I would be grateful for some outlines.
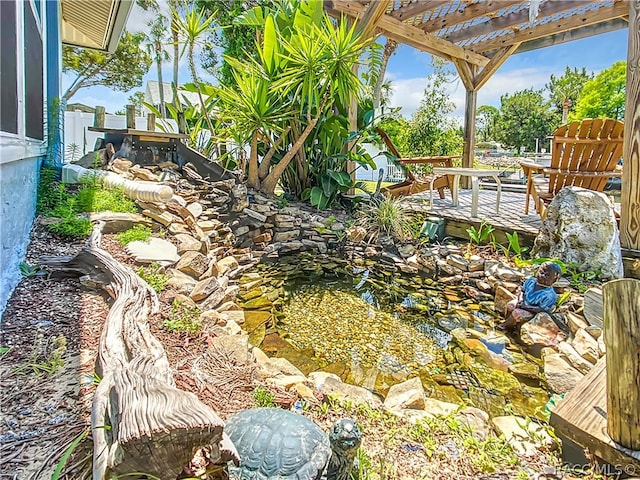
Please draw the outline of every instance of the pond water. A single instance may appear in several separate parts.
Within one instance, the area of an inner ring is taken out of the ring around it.
[[[541,418],[549,397],[540,380],[541,361],[525,352],[510,338],[495,330],[498,320],[490,297],[471,298],[464,286],[447,286],[439,284],[437,279],[416,275],[406,276],[372,260],[354,265],[338,258],[299,255],[277,259],[277,263],[261,263],[241,280],[241,296],[251,342],[264,350],[267,354],[286,358],[306,374],[319,369],[337,374],[346,382],[363,386],[384,396],[392,385],[415,376],[420,376],[428,396],[449,402],[463,403],[483,409],[493,416],[511,412]]]

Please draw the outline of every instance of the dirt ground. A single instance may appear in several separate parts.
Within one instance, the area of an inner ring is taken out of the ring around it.
[[[1,345],[0,362],[0,403],[2,412],[0,424],[0,479],[25,480],[50,479],[65,450],[74,439],[82,435],[87,437],[94,388],[94,369],[99,337],[112,300],[104,291],[87,289],[75,278],[54,273],[40,272],[23,278],[11,296],[0,325]],[[207,338],[168,333],[162,329],[162,312],[159,317],[150,319],[152,332],[164,345],[173,367],[177,386],[182,389],[192,391],[213,408],[224,418],[252,403],[253,385],[227,392],[198,387],[192,376],[190,362],[206,348]],[[85,244],[55,237],[42,226],[35,224],[25,262],[37,266],[39,257],[74,255]],[[86,438],[76,450],[60,478],[84,478],[90,466],[91,441]],[[102,246],[121,262],[134,266],[121,245],[110,234],[102,237]],[[169,307],[171,300],[160,296],[164,314]]]

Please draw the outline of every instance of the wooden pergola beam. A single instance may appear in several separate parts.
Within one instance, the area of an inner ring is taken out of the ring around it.
[[[364,13],[364,14],[358,22],[358,27],[363,37],[367,38],[373,34],[377,25],[387,9],[389,5],[389,0],[379,0],[377,1],[370,2]]]
[[[547,47],[559,45],[564,43],[607,33],[618,30],[623,29],[628,27],[628,18],[622,17],[597,24],[588,26],[581,28],[563,32],[520,44],[516,54]]]
[[[435,0],[430,2],[426,2],[423,0],[417,0],[391,12],[391,16],[399,20],[403,21],[416,16],[436,9],[450,2],[450,0]]]
[[[506,15],[489,19],[485,22],[452,32],[450,34],[442,36],[442,38],[455,43],[458,42],[494,32],[507,29],[521,24],[529,22],[529,9],[523,9],[516,12]],[[576,0],[555,0],[542,3],[539,10],[538,18],[542,18],[551,16],[584,5],[584,1]]]
[[[624,160],[622,183],[620,231],[621,246],[627,249],[640,250],[640,105],[640,0],[633,0],[628,3],[629,19],[629,36],[627,56],[626,94],[625,117],[624,144],[623,156]]]
[[[504,62],[516,51],[520,44],[515,44],[499,50],[492,58],[490,62],[482,70],[478,72],[474,79],[474,88],[478,90],[484,85]]]
[[[467,6],[456,15],[450,13],[446,15],[431,19],[417,26],[425,32],[430,33],[462,23],[476,18],[493,14],[493,13],[516,4],[522,3],[522,0],[488,0],[490,1],[475,3]]]
[[[399,20],[388,15],[383,15],[378,23],[378,27],[386,37],[411,46],[425,52],[448,59],[458,58],[480,66],[488,64],[490,59],[484,56],[441,39],[420,29],[403,23]],[[346,15],[352,18],[361,18],[366,8],[355,1],[337,0],[332,2],[325,2],[325,8],[332,16]]]
[[[554,21],[541,25],[525,29],[485,41],[470,45],[467,48],[477,52],[485,52],[515,44],[543,38],[547,36],[600,23],[613,19],[622,17],[628,14],[628,2],[617,2],[610,6],[601,8],[594,12],[584,12],[583,14]]]

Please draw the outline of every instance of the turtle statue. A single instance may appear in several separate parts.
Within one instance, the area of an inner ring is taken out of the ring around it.
[[[226,422],[225,430],[236,448],[240,459],[239,466],[231,466],[229,470],[230,478],[236,480],[271,480],[280,479],[303,480],[347,480],[354,463],[355,455],[361,441],[361,431],[354,421],[349,419],[341,419],[333,426],[328,435],[317,425],[309,419],[299,414],[279,408],[256,408],[242,411],[230,417]]]

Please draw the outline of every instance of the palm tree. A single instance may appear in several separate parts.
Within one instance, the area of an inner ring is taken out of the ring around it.
[[[164,43],[167,33],[166,18],[162,14],[158,14],[157,18],[147,24],[151,28],[147,37],[148,42],[147,47],[148,53],[153,56],[156,65],[159,88],[160,104],[160,111],[162,118],[166,118],[166,107],[164,98],[164,94],[162,70],[162,65],[164,61],[168,61],[171,57],[164,47]]]
[[[209,117],[198,78],[195,64],[194,53],[194,49],[200,38],[204,35],[210,32],[213,28],[214,15],[205,18],[204,10],[197,11],[194,9],[187,10],[183,19],[174,8],[172,11],[179,31],[184,35],[186,43],[188,58],[192,79],[197,91],[202,112],[205,119],[212,134],[214,130],[212,123]]]

